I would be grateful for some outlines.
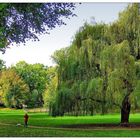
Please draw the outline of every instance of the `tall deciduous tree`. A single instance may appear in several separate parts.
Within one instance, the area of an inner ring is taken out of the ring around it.
[[[102,62],[103,60],[102,67],[106,66],[105,67],[107,68],[103,70],[105,70],[107,74],[107,79],[109,79],[105,81],[107,82],[106,89],[106,93],[108,89],[108,94],[106,97],[106,102],[110,101],[113,104],[119,106],[121,109],[121,123],[128,123],[129,121],[129,116],[131,105],[129,96],[132,94],[135,87],[136,78],[135,63],[134,58],[130,53],[130,48],[128,44],[128,41],[123,41],[122,43],[112,46],[111,47],[104,50],[102,55],[103,57]],[[105,63],[107,64],[108,62],[108,65],[105,65]],[[114,50],[115,54],[113,52]]]
[[[46,84],[48,79],[47,78],[47,67],[46,67],[42,64],[29,64],[24,61],[21,61],[17,63],[16,66],[13,67],[21,78],[25,81],[28,86],[29,86],[30,94],[31,97],[30,97],[28,102],[29,106],[33,107],[42,106],[43,106],[43,95],[42,95],[46,88]]]
[[[60,50],[56,52],[53,57],[57,64],[58,70],[58,84],[56,100],[58,104],[54,104],[61,107],[61,110],[56,114],[63,113],[60,115],[67,113],[68,108],[65,108],[66,103],[64,99],[71,100],[71,107],[73,107],[68,110],[72,113],[80,115],[81,111],[86,112],[86,114],[99,112],[103,114],[107,112],[108,109],[114,109],[117,105],[121,111],[121,123],[129,123],[129,115],[131,107],[131,103],[138,105],[139,91],[138,93],[139,87],[140,74],[139,57],[139,22],[138,4],[130,4],[124,11],[119,14],[119,19],[109,25],[101,24],[91,25],[86,23],[79,30],[76,34],[71,46],[65,49]],[[72,96],[66,96],[68,92]]]
[[[16,71],[15,71],[12,69],[8,69],[3,71],[2,72],[0,76],[0,84],[1,102],[7,107],[23,108],[22,107],[22,106],[27,100],[29,96],[29,88],[27,84],[17,75]]]
[[[4,48],[9,44],[14,42],[19,43],[23,42],[24,44],[25,42],[25,41],[29,39],[38,40],[37,34],[41,34],[50,32],[48,30],[55,28],[56,26],[65,25],[65,23],[62,18],[69,18],[72,16],[74,16],[73,11],[75,8],[75,3],[1,3],[0,6],[0,46],[1,50],[5,50],[2,48]]]

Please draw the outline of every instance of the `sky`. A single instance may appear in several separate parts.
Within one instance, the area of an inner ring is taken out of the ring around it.
[[[56,64],[52,61],[51,56],[55,51],[65,47],[71,46],[70,45],[74,36],[76,32],[86,21],[90,23],[91,19],[91,17],[94,17],[96,22],[99,23],[99,22],[110,23],[116,20],[118,17],[119,12],[123,10],[126,6],[127,8],[128,3],[93,3],[89,2],[91,3],[81,3],[83,4],[77,6],[74,12],[77,16],[78,17],[71,17],[71,19],[63,20],[65,21],[67,25],[66,26],[64,25],[56,28],[50,31],[50,34],[47,34],[39,36],[40,41],[35,41],[37,42],[29,41],[25,43],[27,44],[21,44],[17,46],[16,44],[9,46],[11,48],[6,50],[5,54],[0,54],[0,59],[4,60],[6,62],[6,66],[8,67],[12,65],[14,65],[18,62],[23,60],[30,64],[39,63],[41,63],[48,66],[53,66]]]

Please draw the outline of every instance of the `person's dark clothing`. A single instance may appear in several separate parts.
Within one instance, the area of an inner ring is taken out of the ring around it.
[[[28,119],[29,117],[26,113],[24,116],[24,126],[27,127],[28,125]]]

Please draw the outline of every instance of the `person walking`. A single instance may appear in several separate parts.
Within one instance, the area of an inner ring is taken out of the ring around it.
[[[27,113],[24,115],[24,127],[27,127],[28,125],[28,119],[29,117]]]

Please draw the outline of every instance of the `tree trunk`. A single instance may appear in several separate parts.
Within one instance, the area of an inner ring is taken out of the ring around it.
[[[129,117],[131,105],[129,101],[129,97],[125,97],[122,103],[121,114],[121,124],[127,125],[129,122]]]
[[[137,61],[138,60],[140,59],[140,48],[138,46],[138,53],[136,57]]]

